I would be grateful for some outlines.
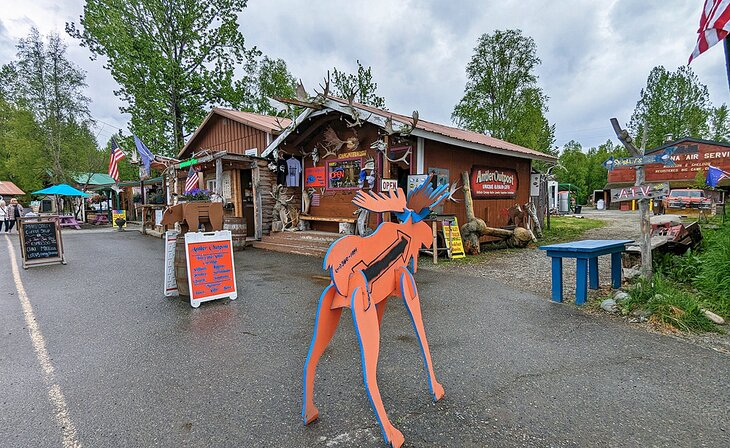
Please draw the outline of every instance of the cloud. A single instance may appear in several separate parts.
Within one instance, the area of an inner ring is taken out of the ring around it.
[[[465,69],[480,35],[499,29],[518,28],[535,40],[542,65],[538,68],[539,84],[550,98],[548,118],[556,127],[557,145],[572,139],[580,141],[584,147],[595,146],[614,136],[608,119],[616,116],[623,124],[628,121],[649,73],[654,66],[662,65],[672,70],[685,63],[695,44],[701,2],[666,0],[662,2],[637,2],[625,0],[556,2],[507,0],[501,2],[424,0],[351,2],[331,0],[251,0],[238,19],[248,45],[256,45],[268,56],[285,59],[291,72],[302,79],[310,94],[332,67],[352,72],[358,59],[373,70],[374,79],[390,110],[407,114],[417,108],[424,119],[448,124],[453,107],[461,99],[466,80]],[[34,23],[44,33],[55,30],[62,34],[65,21],[77,20],[82,11],[82,2],[75,0],[37,0],[32,2],[16,3],[0,11],[0,40],[21,38]],[[88,51],[66,36],[69,47],[69,56],[86,71],[94,116],[114,126],[124,127],[128,119],[117,111],[121,103],[112,93],[118,87],[100,61],[90,61]],[[693,62],[692,67],[702,82],[708,85],[712,102],[717,105],[728,100],[728,89],[722,48],[718,44]],[[12,45],[1,45],[0,58],[13,56]],[[100,139],[114,128],[106,126],[100,132]]]

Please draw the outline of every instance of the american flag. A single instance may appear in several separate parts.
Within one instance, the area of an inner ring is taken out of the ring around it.
[[[730,31],[730,0],[705,0],[704,7],[700,19],[698,33],[699,35],[696,47],[689,58],[688,65],[695,58],[726,37]]]
[[[185,184],[185,193],[187,193],[194,189],[198,187],[199,177],[198,172],[194,170],[192,165],[189,170],[187,178]]]
[[[114,137],[112,137],[111,142],[111,150],[109,166],[108,173],[114,180],[118,182],[119,180],[118,162],[124,158],[125,154],[121,150]]]

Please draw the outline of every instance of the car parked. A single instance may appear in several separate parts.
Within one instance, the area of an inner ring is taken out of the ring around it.
[[[712,199],[706,196],[704,191],[700,189],[672,189],[669,195],[663,200],[665,208],[670,209],[710,209],[712,206]]]

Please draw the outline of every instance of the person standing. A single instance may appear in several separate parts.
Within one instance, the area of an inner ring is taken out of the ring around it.
[[[0,231],[3,231],[3,226],[5,230],[5,232],[8,232],[9,224],[7,217],[8,212],[8,208],[5,201],[0,199]]]
[[[18,218],[22,217],[23,213],[23,208],[17,200],[14,198],[10,200],[10,204],[7,208],[7,215],[8,225],[6,225],[6,232],[11,232]]]

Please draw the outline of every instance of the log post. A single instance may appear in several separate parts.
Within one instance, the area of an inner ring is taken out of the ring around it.
[[[471,255],[476,255],[480,253],[480,245],[479,238],[484,232],[487,227],[483,220],[476,218],[474,211],[470,185],[469,173],[465,170],[462,175],[464,194],[464,201],[466,209],[467,221],[462,227],[461,230],[465,253]]]

